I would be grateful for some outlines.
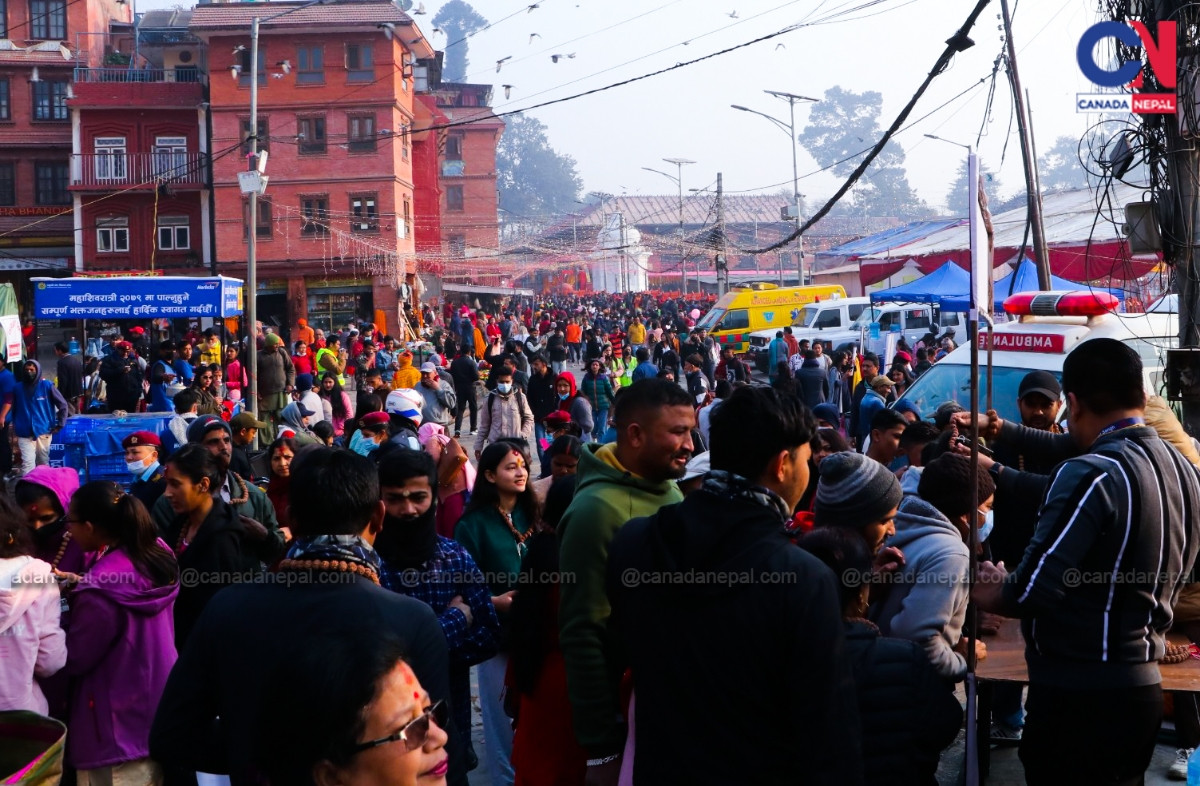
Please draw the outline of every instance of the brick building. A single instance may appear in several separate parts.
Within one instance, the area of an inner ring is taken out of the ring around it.
[[[483,84],[443,83],[432,89],[439,110],[452,125],[446,131],[444,148],[440,158],[441,212],[441,232],[446,256],[443,274],[448,278],[475,283],[499,284],[499,275],[495,272],[496,258],[499,248],[499,236],[496,149],[505,125],[491,110],[492,86]]]
[[[247,237],[252,228],[257,237],[258,315],[263,322],[289,327],[303,316],[314,327],[328,330],[356,317],[382,322],[390,332],[396,330],[398,302],[411,294],[415,282],[414,187],[410,130],[414,122],[414,72],[417,60],[433,58],[434,51],[408,15],[386,0],[353,0],[299,9],[300,3],[230,3],[199,5],[194,9],[189,30],[208,46],[211,112],[216,254],[220,273],[240,278],[246,275]],[[236,180],[237,172],[245,168],[249,133],[250,29],[252,18],[276,15],[291,8],[298,10],[260,25],[258,145],[269,152],[269,186],[252,221]]]
[[[203,54],[198,40],[186,32],[190,11],[162,10],[145,13],[137,29],[138,55],[125,65],[110,55],[100,64],[77,68],[74,98],[68,100],[73,140],[70,180],[75,210],[74,258],[78,272],[150,270],[170,275],[203,275],[211,269],[212,249],[209,193],[207,111],[204,96]]]
[[[72,125],[67,103],[72,92],[73,70],[113,55],[107,36],[91,36],[89,31],[108,31],[113,22],[130,22],[130,5],[113,0],[10,0],[0,5],[0,280],[14,283],[23,308],[32,307],[32,294],[27,286],[29,277],[69,273],[75,245],[69,172],[72,147]]]

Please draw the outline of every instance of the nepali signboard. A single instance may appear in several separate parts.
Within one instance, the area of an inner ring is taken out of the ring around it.
[[[36,316],[40,319],[140,319],[201,317],[224,318],[242,314],[242,281],[225,277],[139,277],[101,278],[33,278]]]

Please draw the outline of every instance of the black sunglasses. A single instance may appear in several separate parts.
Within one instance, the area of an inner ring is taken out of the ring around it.
[[[421,715],[407,724],[399,730],[388,736],[354,745],[349,751],[352,756],[375,747],[399,741],[404,743],[406,752],[411,752],[420,748],[425,744],[429,731],[431,718],[441,728],[445,730],[448,726],[448,708],[444,700],[440,700],[425,709]]]

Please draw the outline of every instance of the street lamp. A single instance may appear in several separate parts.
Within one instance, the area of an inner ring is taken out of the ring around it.
[[[798,101],[817,103],[818,99],[780,91],[764,90],[767,94],[788,102],[789,108],[789,122],[786,123],[768,114],[739,105],[730,105],[735,109],[755,114],[772,122],[789,136],[793,162],[793,201],[789,209],[789,217],[794,220],[798,230],[800,225],[797,149],[797,137],[795,129],[795,106]],[[804,285],[804,264],[803,235],[797,235],[798,251],[798,285]]]
[[[979,163],[977,154],[971,145],[960,143],[931,134],[923,134],[927,138],[954,145],[966,150],[968,155],[968,210],[971,257],[971,290],[970,295],[973,315],[977,312],[990,313],[991,307],[991,292],[992,282],[990,265],[985,265],[981,259],[986,252],[986,239],[979,202]],[[978,317],[972,317],[972,321],[977,323]]]
[[[697,163],[695,161],[683,158],[662,158],[663,161],[677,166],[677,176],[673,176],[661,171],[647,167],[642,168],[662,175],[675,182],[678,188],[679,245],[680,265],[682,276],[682,293],[685,297],[687,293],[687,278],[686,263],[684,251],[684,221],[682,188],[682,165]],[[697,263],[697,295],[701,290],[699,275],[699,263]]]
[[[257,346],[256,342],[257,310],[256,304],[257,294],[257,203],[260,190],[256,189],[248,193],[249,205],[247,264],[247,280],[246,285],[248,292],[246,314],[250,339],[247,349],[247,364],[249,368],[249,410],[257,417],[258,407]],[[334,0],[311,0],[302,4],[265,17],[253,17],[251,25],[250,67],[250,103],[248,168],[252,170],[258,169],[258,140],[257,136],[258,126],[259,30],[261,24],[312,6],[329,3]]]

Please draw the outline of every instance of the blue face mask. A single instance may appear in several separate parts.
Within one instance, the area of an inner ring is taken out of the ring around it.
[[[512,389],[512,383],[497,383],[497,389],[499,393],[503,394],[507,394],[511,393]]]
[[[564,401],[569,397],[569,393],[560,393],[558,397],[559,397],[560,400]]]
[[[994,512],[990,510],[983,514],[983,520],[979,527],[979,532],[978,537],[980,542],[985,542],[993,530],[994,522]]]

